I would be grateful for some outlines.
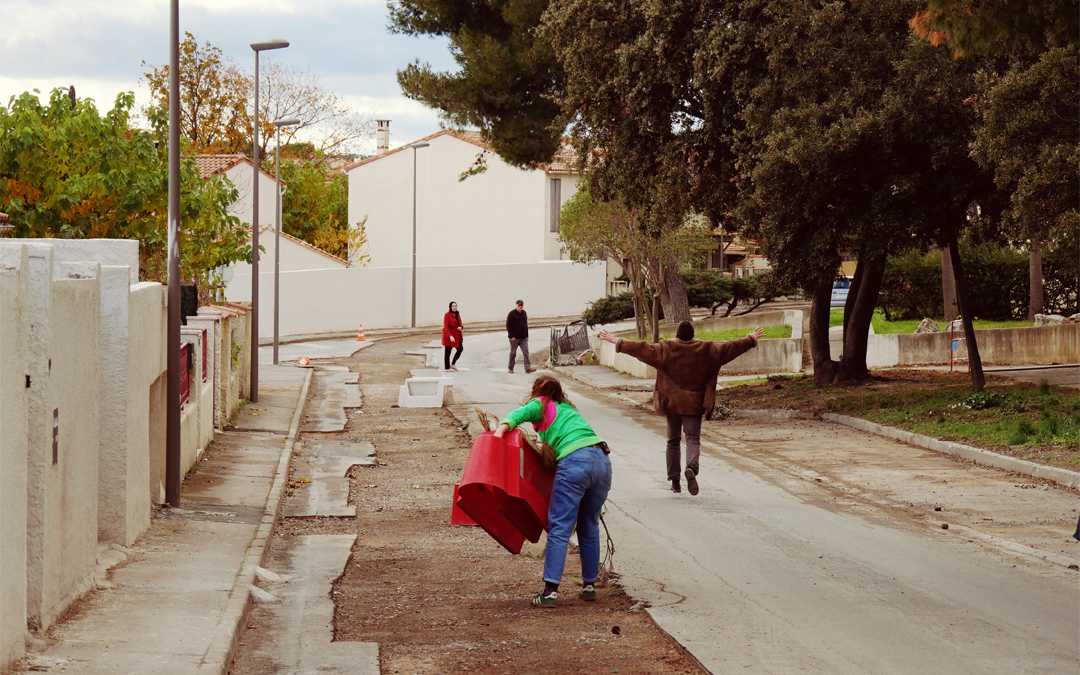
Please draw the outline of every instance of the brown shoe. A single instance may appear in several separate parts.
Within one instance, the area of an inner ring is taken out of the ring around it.
[[[688,490],[691,495],[697,495],[699,492],[699,487],[693,468],[687,467],[684,473],[687,480]]]

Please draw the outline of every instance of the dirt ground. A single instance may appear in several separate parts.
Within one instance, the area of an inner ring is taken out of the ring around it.
[[[358,519],[291,519],[278,524],[272,544],[272,556],[288,546],[288,537],[317,533],[358,533],[357,545],[332,593],[335,604],[335,640],[379,642],[382,673],[462,673],[601,672],[698,673],[704,672],[615,582],[600,590],[599,602],[587,603],[576,598],[580,580],[577,554],[568,557],[558,608],[533,609],[527,601],[541,586],[542,563],[537,546],[512,557],[479,528],[449,526],[451,487],[460,475],[471,441],[447,411],[397,409],[397,388],[420,360],[401,353],[423,339],[415,337],[381,342],[349,359],[337,361],[361,373],[365,407],[353,413],[343,437],[375,443],[378,466],[353,468],[350,499],[358,505]],[[264,672],[257,663],[244,663],[242,650],[234,674]],[[247,640],[257,635],[262,609],[256,608],[249,622]]]

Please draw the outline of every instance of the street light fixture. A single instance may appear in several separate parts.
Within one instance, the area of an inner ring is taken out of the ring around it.
[[[275,255],[274,268],[273,345],[273,364],[278,366],[279,360],[279,295],[280,237],[282,226],[282,188],[280,174],[280,132],[283,127],[294,127],[300,124],[301,120],[294,118],[285,118],[273,121],[275,129],[275,165],[276,199]]]
[[[259,52],[289,47],[289,41],[279,39],[249,44],[255,54],[253,127],[253,165],[252,248],[251,266],[252,270],[252,295],[250,364],[249,391],[249,400],[254,403],[258,400],[259,300],[259,272],[258,268],[259,258],[259,178],[260,168],[259,145]]]
[[[179,0],[170,0],[169,58],[168,83],[169,90],[168,107],[168,154],[167,259],[167,334],[166,338],[167,362],[166,407],[165,490],[166,503],[174,507],[180,506],[181,455],[180,368],[187,365],[180,362],[180,324],[181,320],[179,262],[180,195],[179,80]]]
[[[416,218],[417,186],[417,150],[423,148],[429,147],[430,143],[424,142],[418,142],[410,145],[413,151],[413,193],[412,216],[412,255],[411,278],[411,327],[415,328],[417,324],[416,317],[417,277],[417,231]]]

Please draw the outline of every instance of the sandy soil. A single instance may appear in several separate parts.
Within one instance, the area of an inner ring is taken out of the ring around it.
[[[651,621],[649,615],[614,583],[600,590],[599,602],[587,603],[577,599],[579,561],[573,553],[568,559],[558,608],[534,609],[527,601],[540,586],[542,563],[536,546],[520,556],[510,555],[478,528],[449,526],[450,493],[468,453],[470,440],[446,410],[406,410],[396,408],[397,387],[420,360],[401,353],[422,339],[416,337],[382,342],[350,359],[340,360],[360,372],[365,398],[364,408],[353,413],[343,437],[374,442],[379,465],[353,469],[350,499],[358,505],[358,519],[290,519],[277,526],[271,553],[277,556],[292,536],[316,533],[358,533],[357,546],[332,592],[335,603],[335,640],[378,641],[383,673],[546,672],[701,673],[701,667]],[[245,645],[254,645],[268,609],[255,608],[233,674],[264,672],[252,659],[245,660]]]

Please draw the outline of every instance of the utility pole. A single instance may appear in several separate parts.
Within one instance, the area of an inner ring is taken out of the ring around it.
[[[179,0],[170,0],[169,73],[168,183],[168,226],[167,243],[168,263],[167,317],[166,460],[166,479],[165,483],[166,501],[171,507],[180,506],[181,452],[180,368],[187,365],[180,363],[180,325],[179,230],[180,226],[179,119]]]

